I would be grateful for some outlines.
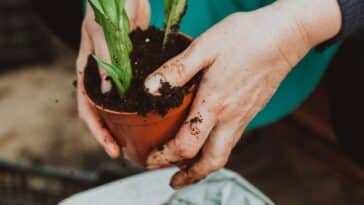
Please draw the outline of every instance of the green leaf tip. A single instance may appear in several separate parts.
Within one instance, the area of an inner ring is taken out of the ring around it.
[[[179,28],[179,26],[184,15],[187,7],[187,0],[164,0],[165,14],[165,33],[163,41],[163,47],[165,47],[170,38],[171,34],[178,32]]]

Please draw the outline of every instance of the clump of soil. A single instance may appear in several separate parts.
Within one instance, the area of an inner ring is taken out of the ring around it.
[[[197,123],[202,123],[203,121],[202,115],[199,113],[197,113],[199,114],[191,119],[189,120],[191,121],[189,121],[191,125]]]
[[[164,116],[171,108],[179,107],[183,102],[184,96],[190,92],[192,86],[197,84],[200,77],[198,75],[183,87],[171,87],[168,83],[164,83],[160,91],[163,95],[159,96],[152,96],[145,91],[144,82],[146,78],[168,60],[177,55],[187,48],[191,42],[183,36],[177,35],[173,35],[171,39],[164,49],[162,47],[164,32],[154,27],[150,27],[148,30],[144,31],[137,29],[130,34],[133,45],[133,50],[130,56],[133,69],[133,79],[130,87],[123,98],[120,98],[114,86],[110,93],[102,94],[100,88],[100,79],[95,61],[90,58],[90,62],[85,74],[85,86],[88,94],[94,102],[106,108],[123,112],[136,112],[143,115],[154,110]]]
[[[196,114],[198,115],[190,119],[187,123],[189,123],[191,130],[191,134],[195,136],[198,136],[201,132],[199,126],[200,128],[199,124],[203,122],[203,119],[201,114],[199,113]]]

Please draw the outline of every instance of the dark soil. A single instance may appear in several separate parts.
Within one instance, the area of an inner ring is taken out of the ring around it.
[[[203,119],[201,114],[199,113],[197,113],[199,114],[191,119],[190,119],[189,123],[190,121],[190,124],[201,123],[203,122]]]
[[[123,112],[136,112],[143,115],[154,110],[164,116],[171,108],[179,107],[183,102],[184,96],[190,92],[193,85],[198,84],[200,77],[198,75],[183,87],[172,87],[167,83],[164,84],[160,91],[163,95],[159,96],[152,96],[145,91],[144,82],[146,78],[168,60],[177,55],[187,48],[191,42],[183,36],[177,35],[172,36],[171,40],[164,50],[162,48],[162,44],[164,32],[153,27],[151,27],[145,31],[138,29],[132,32],[130,35],[134,48],[130,56],[133,69],[133,79],[130,88],[122,99],[119,97],[114,85],[112,91],[104,95],[101,93],[100,86],[100,80],[97,69],[96,62],[90,57],[90,62],[85,74],[85,87],[90,97],[98,104],[106,108]]]

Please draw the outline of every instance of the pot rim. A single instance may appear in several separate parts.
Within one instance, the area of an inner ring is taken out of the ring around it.
[[[137,112],[126,112],[118,111],[107,108],[104,107],[94,102],[89,95],[85,87],[85,75],[83,72],[82,77],[82,85],[81,89],[82,89],[84,93],[87,98],[87,101],[92,104],[92,106],[98,109],[108,113],[116,115],[133,116],[139,116],[141,115]],[[182,36],[186,38],[191,41],[193,41],[193,38],[186,34],[181,32],[177,32],[177,34]],[[183,105],[182,103],[180,106],[173,108],[170,109],[167,113],[167,114],[176,109],[177,109]],[[153,110],[147,113],[146,116],[150,114],[157,113],[157,112]],[[191,91],[191,93],[189,93],[184,96],[184,100],[189,95],[193,93]],[[190,89],[193,90],[196,85],[193,85]],[[86,68],[84,69],[87,69],[87,65]]]
[[[117,115],[132,116],[142,116],[137,112],[126,112],[118,111],[106,108],[102,106],[97,104],[90,98],[88,94],[86,94],[88,102],[92,104],[92,106],[98,109],[108,113],[111,114]],[[175,110],[183,106],[183,102],[180,106],[176,107],[170,109],[165,116],[161,116],[163,117],[167,116],[168,113],[171,113],[171,111]],[[148,116],[150,114],[156,114],[160,115],[155,111],[154,110],[149,112],[144,116]],[[193,93],[192,90],[191,92],[185,95],[183,100],[190,95],[194,94]],[[196,86],[192,86],[191,89],[194,90],[192,89]]]

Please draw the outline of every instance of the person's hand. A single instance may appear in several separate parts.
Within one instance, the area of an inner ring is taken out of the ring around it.
[[[182,86],[192,78],[199,71],[203,70],[203,77],[189,115],[175,138],[165,144],[162,150],[154,150],[147,159],[147,167],[153,169],[181,163],[186,160],[195,159],[194,163],[178,172],[172,179],[171,185],[176,188],[197,182],[205,177],[210,173],[224,167],[233,148],[239,140],[244,130],[257,113],[264,108],[288,73],[305,55],[312,47],[323,41],[332,37],[339,32],[341,24],[340,10],[336,0],[282,0],[272,5],[256,11],[247,13],[238,13],[231,15],[213,27],[194,41],[191,46],[182,53],[168,62],[147,78],[145,85],[151,94],[157,95],[162,82],[168,82],[173,86]]]
[[[110,157],[115,158],[120,155],[120,148],[107,129],[103,125],[102,121],[94,108],[90,106],[80,88],[82,81],[81,81],[83,73],[87,64],[88,58],[92,53],[109,63],[110,59],[103,31],[100,25],[96,23],[93,12],[90,6],[88,6],[82,27],[81,43],[76,65],[77,69],[78,89],[77,87],[78,110],[79,117],[84,121],[96,139],[103,147]],[[126,9],[131,23],[132,29],[139,27],[143,29],[148,28],[150,13],[149,0],[126,0]],[[106,92],[111,89],[111,82],[106,77],[106,73],[101,69],[99,68],[102,81],[100,89],[104,92]]]

